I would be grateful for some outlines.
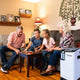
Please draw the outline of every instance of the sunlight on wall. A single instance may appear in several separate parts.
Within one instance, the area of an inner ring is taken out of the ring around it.
[[[43,8],[39,11],[41,12],[39,13],[41,18],[44,18],[46,14],[45,8]]]
[[[42,0],[23,0],[21,1],[26,1],[34,3],[37,3],[41,1]]]
[[[42,25],[41,27],[40,25],[40,30],[43,31],[41,30],[47,29],[46,25]]]

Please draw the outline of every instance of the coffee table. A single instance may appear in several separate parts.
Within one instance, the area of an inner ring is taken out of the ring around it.
[[[36,57],[40,57],[40,72],[42,72],[41,64],[42,60],[42,53],[40,52],[37,53],[33,52],[33,54],[29,54],[26,52],[21,52],[20,54],[19,52],[20,64],[20,71],[21,73],[22,64],[23,66],[22,62],[22,58],[27,58],[27,64],[26,62],[27,66],[27,77],[29,77],[29,59],[32,59],[32,70],[33,68],[33,58]]]

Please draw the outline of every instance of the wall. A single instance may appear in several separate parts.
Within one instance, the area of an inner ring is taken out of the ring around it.
[[[35,6],[37,6],[33,3],[31,3],[19,0],[1,0],[0,3],[0,15],[3,14],[3,15],[12,14],[16,16],[19,15],[19,8],[30,9],[32,10],[32,18],[21,18],[21,23],[23,24],[21,24],[24,28],[24,32],[26,36],[26,42],[27,42],[29,37],[31,37],[31,33],[34,28],[34,24],[35,14]],[[0,26],[0,34],[4,34],[8,33],[9,34],[11,32],[15,31],[16,27],[17,26]]]
[[[37,6],[36,9],[36,17],[40,17],[44,19],[44,22],[46,24],[40,27],[46,27],[51,30],[56,30],[57,28],[57,24],[60,20],[61,22],[61,17],[59,17],[59,13],[60,7],[62,0],[43,0],[37,4],[35,5]],[[73,30],[80,29],[80,21],[77,21],[76,26],[70,26],[72,24],[69,23],[70,29],[75,29]]]

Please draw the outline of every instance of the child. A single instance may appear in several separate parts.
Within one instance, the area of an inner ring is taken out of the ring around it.
[[[51,37],[48,29],[46,29],[42,31],[42,35],[44,39],[43,38],[43,42],[41,48],[37,51],[41,51],[44,47],[45,45],[46,49],[43,51],[42,52],[43,60],[42,61],[44,65],[44,66],[43,70],[47,69],[48,62],[47,55],[48,54],[52,53],[53,51],[53,47],[55,47],[55,42],[53,38]]]

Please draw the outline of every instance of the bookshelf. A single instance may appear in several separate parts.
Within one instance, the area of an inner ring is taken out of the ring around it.
[[[0,26],[18,26],[22,23],[20,22],[6,22],[0,21]]]
[[[31,18],[32,16],[32,14],[26,14],[20,13],[20,15],[19,13],[20,17],[25,18]]]

